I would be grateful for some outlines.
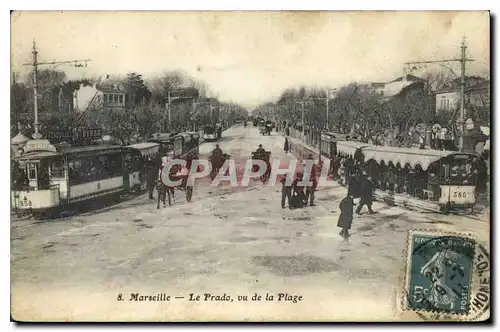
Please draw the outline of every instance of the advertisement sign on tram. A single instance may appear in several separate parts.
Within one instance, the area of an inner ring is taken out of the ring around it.
[[[98,128],[90,128],[79,126],[69,130],[60,130],[52,131],[48,133],[48,138],[52,143],[61,142],[76,142],[84,140],[96,140],[102,138],[102,129]]]

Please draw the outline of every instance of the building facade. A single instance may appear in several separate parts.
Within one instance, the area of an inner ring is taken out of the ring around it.
[[[94,84],[91,86],[85,86],[81,84],[79,89],[75,90],[73,94],[73,103],[75,111],[81,112],[89,110],[112,109],[125,109],[125,93],[116,86],[101,86]]]
[[[490,108],[490,80],[474,78],[466,80],[465,97],[465,104],[471,107],[480,108]],[[440,111],[456,111],[460,106],[460,82],[457,80],[452,83],[451,87],[444,88],[437,92],[435,96],[436,100],[436,113]]]

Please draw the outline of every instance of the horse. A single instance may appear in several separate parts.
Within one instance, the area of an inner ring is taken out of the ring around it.
[[[175,204],[175,202],[174,187],[169,187],[166,185],[161,181],[157,181],[156,186],[158,198],[157,203],[157,209],[161,208],[160,207],[160,201],[164,202],[163,203],[163,207],[166,207],[166,197],[168,193],[168,200],[169,206],[172,205],[172,199]]]

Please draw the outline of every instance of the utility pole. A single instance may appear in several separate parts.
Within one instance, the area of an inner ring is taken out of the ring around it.
[[[453,70],[443,65],[444,63],[451,62],[457,63],[458,61],[461,65],[460,96],[460,112],[459,127],[460,131],[459,135],[459,151],[463,153],[464,147],[464,141],[465,113],[465,84],[466,86],[465,77],[465,69],[467,61],[473,61],[475,60],[466,58],[466,49],[465,36],[462,41],[461,48],[461,54],[460,58],[446,59],[442,60],[428,61],[424,61],[406,62],[405,65],[424,64],[437,64],[449,69],[453,74]]]
[[[304,107],[305,101],[299,101],[301,102],[296,102],[297,104],[301,104],[301,114],[302,130],[302,135],[304,135],[305,129],[305,111]]]
[[[465,77],[466,55],[466,49],[467,47],[465,43],[465,37],[462,42],[461,49],[461,78],[460,101],[460,120],[459,124],[461,133],[459,139],[459,148],[460,152],[463,152],[464,146],[464,142],[465,120],[465,84],[466,86]]]
[[[168,130],[171,130],[171,95],[170,91],[167,92],[168,104],[168,110],[167,108],[168,116]]]
[[[72,64],[76,67],[87,67],[87,62],[91,61],[90,59],[78,60],[59,61],[47,62],[38,62],[38,53],[35,40],[33,42],[33,51],[32,49],[33,58],[32,63],[28,63],[23,65],[28,65],[33,67],[33,83],[34,105],[34,134],[31,136],[35,139],[40,139],[43,137],[39,132],[38,109],[37,75],[38,71],[38,66],[43,65],[53,65],[57,66],[63,64]]]
[[[326,126],[328,132],[330,130],[329,123],[329,89],[326,89]]]
[[[212,118],[213,110],[214,106],[212,105],[210,105],[209,121],[210,124],[212,124]]]

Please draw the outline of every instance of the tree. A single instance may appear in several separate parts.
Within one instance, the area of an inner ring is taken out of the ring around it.
[[[152,94],[142,78],[142,75],[135,73],[129,73],[124,81],[123,86],[125,90],[126,98],[128,101],[128,107],[132,108],[142,103],[149,102]]]

